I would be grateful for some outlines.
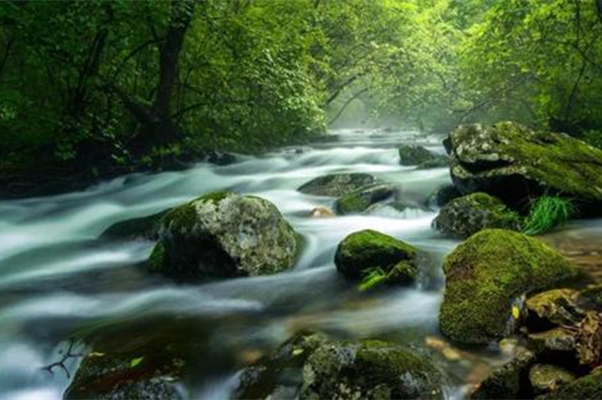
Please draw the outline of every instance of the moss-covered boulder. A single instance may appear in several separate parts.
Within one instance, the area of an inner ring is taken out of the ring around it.
[[[438,369],[427,359],[399,345],[376,341],[365,341],[353,342],[332,340],[321,334],[297,335],[285,343],[272,353],[263,357],[242,371],[233,397],[237,399],[266,399],[270,398],[285,399],[361,399],[365,398],[392,399],[440,399],[444,397],[442,390],[443,378]]]
[[[424,146],[416,145],[404,145],[400,147],[398,151],[400,159],[400,164],[406,166],[416,165],[420,168],[426,169],[429,168],[444,167],[448,165],[448,160],[445,155],[437,154],[428,150]]]
[[[393,199],[396,193],[396,189],[393,185],[385,184],[378,184],[376,185],[368,186],[346,194],[338,198],[334,204],[336,212],[342,215],[362,213],[367,210],[373,205],[377,203]]]
[[[471,399],[489,399],[493,400],[504,399],[514,399],[529,398],[530,391],[529,376],[529,371],[531,367],[537,360],[535,354],[519,346],[516,350],[513,358],[509,361],[493,370],[475,389],[471,394]]]
[[[554,194],[561,194],[593,209],[602,203],[602,151],[583,142],[563,134],[541,131],[536,131],[512,122],[503,122],[490,126],[483,126],[478,124],[461,126],[452,131],[446,142],[451,161],[451,174],[455,185],[465,194],[481,191],[486,192],[502,199],[508,204],[524,205],[531,197],[546,192]]]
[[[313,195],[338,197],[357,190],[363,187],[377,183],[377,179],[372,175],[365,173],[342,173],[338,174],[332,174],[316,178],[304,184],[298,188],[300,192]]]
[[[403,347],[379,341],[364,341],[362,342],[333,342],[319,346],[307,360],[303,369],[303,383],[299,399],[319,400],[325,399],[444,399],[442,388],[443,377],[429,360]]]
[[[478,192],[452,200],[441,209],[439,214],[433,222],[433,227],[442,232],[453,237],[463,238],[467,238],[484,229],[495,228],[513,230],[520,230],[521,226],[521,218],[517,213],[510,209],[500,200],[485,193]]]
[[[417,272],[417,250],[412,246],[391,236],[372,230],[363,230],[349,235],[338,245],[335,255],[335,264],[339,273],[352,280],[360,280],[375,271],[383,272],[383,283],[395,283],[400,284],[414,282]]]
[[[453,340],[462,343],[487,343],[493,340],[502,338],[507,332],[511,315],[512,303],[525,293],[548,288],[559,282],[576,275],[577,271],[565,258],[537,239],[515,232],[504,230],[490,229],[479,232],[457,247],[445,260],[444,269],[446,277],[445,295],[440,312],[440,327],[443,334]]]
[[[163,217],[161,224],[160,237],[149,260],[149,265],[152,270],[181,281],[187,281],[244,276],[256,276],[277,273],[290,268],[295,262],[300,249],[299,236],[271,202],[254,196],[243,196],[231,193],[212,193],[173,209]]]
[[[596,370],[595,372],[575,380],[561,387],[557,390],[547,395],[540,397],[541,400],[556,400],[579,399],[598,399],[602,398],[602,370]]]
[[[100,236],[102,239],[115,240],[142,239],[154,240],[158,239],[158,235],[161,224],[161,218],[169,211],[167,210],[152,215],[120,221],[107,228]]]

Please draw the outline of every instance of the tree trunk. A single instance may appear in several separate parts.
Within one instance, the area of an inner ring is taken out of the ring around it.
[[[601,24],[602,22],[602,0],[595,0],[598,13],[598,17],[599,17]]]

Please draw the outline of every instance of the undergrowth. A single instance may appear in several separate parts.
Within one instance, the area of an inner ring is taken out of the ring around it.
[[[576,213],[576,209],[570,200],[554,196],[544,195],[531,204],[530,211],[525,221],[523,232],[528,235],[538,235],[548,232],[554,228],[562,225],[568,222]]]

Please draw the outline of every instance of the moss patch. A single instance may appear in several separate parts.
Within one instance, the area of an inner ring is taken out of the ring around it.
[[[548,288],[561,281],[575,276],[578,272],[565,258],[538,240],[519,233],[504,230],[492,229],[479,232],[460,245],[446,258],[444,269],[447,279],[444,299],[440,312],[440,326],[443,333],[452,340],[463,343],[483,343],[502,338],[507,332],[507,324],[511,317],[512,302],[524,293]]]
[[[390,236],[373,230],[363,230],[349,235],[339,244],[335,256],[335,264],[339,272],[348,278],[356,280],[365,279],[368,275],[371,281],[382,275],[376,283],[408,283],[414,280],[417,272],[416,264],[417,252],[413,246]],[[374,271],[381,273],[375,275]],[[368,284],[368,288],[374,285]]]

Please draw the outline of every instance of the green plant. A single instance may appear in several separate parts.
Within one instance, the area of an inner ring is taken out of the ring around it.
[[[554,196],[544,195],[531,204],[530,212],[524,224],[523,232],[528,235],[538,235],[549,231],[556,227],[564,224],[576,214],[576,209],[570,200]]]
[[[363,271],[363,277],[358,287],[359,291],[365,291],[370,289],[384,282],[388,277],[387,273],[383,269],[379,267],[370,268]]]

